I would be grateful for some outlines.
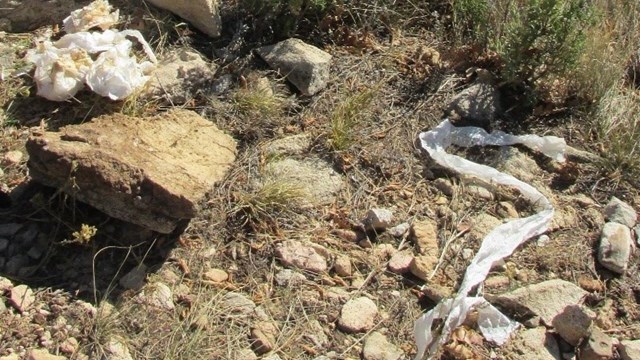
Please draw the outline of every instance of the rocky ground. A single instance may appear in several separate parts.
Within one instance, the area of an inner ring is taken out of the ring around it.
[[[84,89],[66,103],[38,98],[25,53],[47,31],[58,37],[60,19],[87,2],[69,1],[63,11],[0,13],[7,17],[0,37],[2,148],[0,184],[0,359],[408,359],[415,356],[414,321],[424,312],[455,293],[484,236],[503,222],[532,215],[537,210],[514,189],[487,184],[437,166],[419,146],[418,133],[434,128],[446,115],[458,125],[468,124],[520,134],[557,135],[568,141],[567,162],[561,164],[525,147],[454,148],[455,154],[493,167],[531,184],[548,198],[556,211],[550,227],[493,267],[481,290],[485,298],[522,326],[503,347],[487,341],[479,332],[473,312],[438,351],[437,359],[640,359],[640,280],[637,248],[640,238],[636,211],[640,195],[632,184],[601,173],[596,152],[576,112],[527,113],[518,107],[518,98],[498,87],[491,76],[491,61],[473,52],[448,49],[435,30],[376,34],[336,25],[334,34],[282,41],[249,25],[233,5],[222,7],[219,26],[201,25],[202,13],[161,1],[157,4],[189,19],[195,29],[165,10],[113,1],[123,19],[118,27],[139,30],[153,47],[159,62],[145,89],[122,101],[112,101]],[[191,6],[207,10],[209,1],[195,1]]]

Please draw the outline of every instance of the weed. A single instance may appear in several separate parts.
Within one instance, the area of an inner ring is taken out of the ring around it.
[[[596,112],[596,131],[603,147],[603,156],[604,160],[601,165],[602,169],[608,172],[609,177],[616,178],[624,178],[628,180],[636,180],[640,174],[640,158],[638,154],[640,147],[637,140],[640,136],[640,94],[633,90],[623,89],[619,91],[620,87],[612,87],[601,100]]]
[[[292,36],[298,29],[300,23],[314,16],[321,18],[335,1],[331,0],[242,0],[241,4],[246,9],[247,13],[251,14],[256,17],[263,26],[270,29],[278,37],[285,37]]]
[[[339,104],[331,116],[330,123],[331,127],[330,142],[330,147],[335,151],[343,151],[349,148],[355,141],[354,127],[361,120],[365,113],[366,108],[370,105],[374,97],[375,92],[372,90],[364,90],[348,98],[343,103]]]
[[[284,109],[286,104],[285,98],[272,88],[268,81],[260,81],[258,80],[235,92],[232,99],[235,106],[240,113],[250,116],[274,117],[280,115]]]

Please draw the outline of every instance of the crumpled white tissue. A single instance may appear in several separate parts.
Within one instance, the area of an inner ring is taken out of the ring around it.
[[[117,23],[119,19],[119,9],[112,12],[113,8],[106,0],[97,0],[80,9],[71,12],[70,16],[69,16],[63,20],[63,28],[67,34],[68,34],[90,30],[92,28],[97,27],[102,30],[106,30]]]
[[[102,32],[73,32],[74,30],[94,27],[107,28],[117,21],[117,10],[111,14],[111,8],[106,0],[98,0],[83,9],[74,11],[68,20],[71,31],[54,43],[48,40],[43,40],[33,49],[28,51],[25,59],[36,65],[34,80],[38,88],[38,95],[53,101],[63,101],[71,99],[86,83],[94,92],[114,100],[122,100],[144,86],[149,78],[148,74],[152,71],[157,60],[151,48],[139,31],[133,30],[120,31],[107,29]],[[134,38],[139,42],[150,61],[139,62],[132,53],[133,42],[128,38]]]
[[[470,291],[484,281],[494,263],[512,254],[517,247],[528,239],[546,232],[553,217],[554,210],[549,200],[536,189],[530,185],[490,167],[472,162],[460,157],[446,152],[447,147],[454,145],[466,147],[492,145],[500,146],[522,144],[540,152],[558,161],[564,161],[564,153],[566,146],[564,139],[551,136],[542,137],[534,135],[515,136],[501,132],[488,133],[483,129],[475,127],[455,127],[446,119],[434,129],[420,134],[421,145],[438,164],[464,175],[471,175],[489,183],[510,186],[518,189],[526,200],[535,205],[538,213],[528,217],[510,221],[495,228],[485,237],[479,250],[465,272],[465,276],[454,299],[447,299],[438,304],[435,308],[424,314],[415,322],[414,333],[418,350],[415,360],[422,359],[426,353],[431,358],[441,345],[447,342],[452,331],[462,324],[470,310],[476,309],[479,315],[478,326],[486,339],[500,345],[504,344],[519,324],[511,320],[480,296],[469,296]],[[442,329],[431,329],[435,319],[445,319]]]

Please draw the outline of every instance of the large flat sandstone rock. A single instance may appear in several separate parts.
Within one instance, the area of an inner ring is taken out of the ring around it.
[[[135,118],[117,114],[99,117],[88,123],[64,127],[58,132],[50,132],[34,135],[28,140],[27,147],[30,157],[28,164],[31,176],[41,183],[61,189],[113,217],[137,224],[162,233],[170,233],[180,220],[193,218],[196,214],[197,203],[216,182],[222,179],[235,159],[236,143],[232,138],[221,131],[212,123],[193,112],[184,110],[176,110],[149,118]]]

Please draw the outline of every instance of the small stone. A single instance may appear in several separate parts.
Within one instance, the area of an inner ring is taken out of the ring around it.
[[[36,246],[32,246],[27,252],[27,255],[31,258],[35,260],[37,260],[41,258],[44,253],[45,249],[37,245],[34,245]]]
[[[410,272],[415,276],[422,280],[427,281],[434,269],[438,261],[436,257],[429,255],[421,255],[413,258],[410,267]]]
[[[269,353],[271,354],[265,354],[267,355],[263,356],[262,360],[282,360],[280,356],[278,354],[274,353]]]
[[[300,241],[289,240],[279,244],[275,252],[277,258],[286,266],[293,266],[309,272],[320,273],[327,271],[328,267],[326,259],[322,256],[312,247],[303,245]]]
[[[146,289],[143,290],[141,300],[146,304],[167,310],[171,311],[176,308],[173,302],[171,289],[167,285],[158,282],[148,285]]]
[[[0,238],[0,252],[2,252],[6,250],[9,244],[9,240],[5,238]]]
[[[105,355],[104,360],[133,360],[127,347],[122,341],[112,336],[109,340],[105,348]]]
[[[351,261],[349,257],[345,255],[339,255],[336,259],[334,266],[337,275],[344,277],[348,277],[352,275],[352,266]]]
[[[13,237],[23,226],[22,224],[12,223],[7,223],[5,224],[0,224],[0,237]]]
[[[493,82],[491,74],[487,70],[479,69],[475,72],[478,76],[476,83],[472,85],[455,96],[445,110],[445,114],[455,126],[460,126],[469,125],[483,127],[489,127],[492,120],[496,119],[500,111],[500,94]]]
[[[279,331],[277,327],[273,323],[266,321],[260,321],[253,326],[251,330],[250,340],[253,348],[256,353],[260,355],[270,352],[274,349]]]
[[[342,307],[342,308],[338,322],[338,327],[342,330],[348,333],[355,333],[367,331],[373,328],[378,311],[377,305],[370,299],[365,297],[360,297],[349,301]]]
[[[253,313],[256,307],[255,303],[244,295],[240,293],[234,292],[229,292],[224,295],[222,301],[222,306],[226,314],[227,313],[234,313],[247,315]]]
[[[365,339],[363,351],[362,355],[365,360],[398,360],[403,356],[403,352],[396,346],[388,341],[384,335],[377,331],[372,333]]]
[[[486,187],[485,186],[475,185],[470,185],[466,187],[466,189],[467,193],[474,197],[474,198],[486,200],[492,200],[494,199],[494,195],[492,191]]]
[[[305,333],[304,337],[308,339],[313,343],[315,347],[321,349],[326,347],[329,343],[329,339],[325,333],[324,329],[318,320],[311,320],[305,328],[307,329]]]
[[[33,291],[26,285],[19,285],[12,288],[9,299],[10,304],[17,310],[22,313],[32,305],[33,305],[35,301],[35,297]]]
[[[29,262],[28,256],[21,254],[13,256],[9,259],[5,265],[5,270],[7,274],[14,275],[18,274]]]
[[[482,240],[487,234],[498,226],[502,224],[501,220],[489,214],[485,213],[481,213],[470,220],[470,224],[471,222],[472,226],[469,232],[469,237],[476,240]]]
[[[376,208],[368,211],[365,217],[362,222],[367,229],[378,231],[383,231],[390,227],[394,219],[393,214],[389,209]]]
[[[0,276],[0,294],[11,289],[13,286],[12,282],[8,279],[4,277]]]
[[[538,247],[542,247],[546,246],[549,242],[550,241],[550,237],[547,235],[542,235],[540,236],[539,236],[536,242],[536,244]]]
[[[637,219],[637,215],[635,211],[631,206],[626,203],[615,197],[612,197],[611,199],[604,209],[604,213],[607,221],[621,224],[631,228],[635,226]]]
[[[67,354],[72,354],[76,352],[78,348],[79,344],[77,340],[73,337],[71,337],[67,339],[60,345],[60,351]]]
[[[3,156],[2,160],[2,164],[7,167],[15,166],[19,164],[22,160],[24,156],[22,152],[18,151],[9,151]]]
[[[356,276],[356,277],[352,279],[351,283],[351,287],[358,289],[361,289],[366,283],[364,278],[360,276]]]
[[[578,278],[578,285],[585,290],[591,292],[602,292],[606,289],[602,281],[585,276],[582,276]]]
[[[443,178],[439,178],[435,180],[434,179],[433,185],[444,194],[448,196],[452,196],[455,192],[455,188],[453,184],[448,180]]]
[[[422,288],[421,292],[429,299],[435,304],[439,303],[443,299],[451,297],[452,293],[452,289],[447,287],[446,287],[433,283],[427,284]]]
[[[598,260],[602,266],[610,270],[619,274],[623,274],[626,272],[633,244],[629,228],[621,224],[610,222],[605,224],[603,228],[598,251]]]
[[[135,267],[121,278],[118,283],[124,288],[127,289],[135,290],[135,291],[139,290],[144,286],[147,272],[147,267],[143,264],[139,264],[141,265]]]
[[[361,238],[357,232],[352,230],[340,229],[335,229],[331,231],[331,235],[332,234],[341,239],[350,242],[358,242]]]
[[[588,341],[585,341],[579,350],[579,360],[594,360],[611,359],[613,356],[613,340],[600,329],[596,327],[594,327],[589,337]]]
[[[240,360],[257,360],[258,358],[256,354],[250,349],[242,349],[238,351],[234,355],[233,359]]]
[[[347,301],[350,297],[350,293],[343,288],[339,287],[330,287],[330,288],[326,290],[324,295],[327,301],[331,303],[339,303],[341,304]]]
[[[388,266],[389,270],[394,273],[399,274],[404,274],[409,272],[414,256],[410,251],[401,251],[394,254],[389,261]]]
[[[640,359],[640,340],[622,340],[618,348],[618,351],[622,360],[636,360]]]
[[[475,252],[473,249],[468,248],[464,248],[462,251],[462,258],[465,260],[469,260],[474,256]]]
[[[207,271],[203,274],[203,278],[210,281],[215,282],[223,282],[228,280],[229,276],[229,274],[225,271],[221,269],[212,269]]]
[[[484,281],[484,285],[486,289],[490,290],[497,289],[501,289],[508,288],[508,285],[509,287],[511,281],[509,277],[505,275],[494,275],[496,276],[491,276],[489,277]]]
[[[410,228],[410,224],[405,222],[390,228],[387,231],[390,235],[394,237],[399,238],[405,235]]]
[[[595,317],[594,313],[587,309],[577,305],[570,305],[562,309],[564,310],[555,317],[552,324],[556,332],[568,343],[573,346],[577,346],[580,340],[590,335],[591,329],[591,325]]]
[[[228,91],[233,83],[233,75],[229,74],[225,74],[214,80],[211,87],[211,91],[215,94],[222,94]]]
[[[428,219],[414,222],[412,229],[412,233],[413,239],[419,253],[422,254],[429,254],[437,256],[439,252],[437,233],[437,224],[434,220]]]
[[[518,358],[530,360],[560,360],[561,358],[560,350],[558,344],[553,335],[549,334],[544,327],[539,327],[532,329],[528,329],[519,331],[513,343],[512,348],[515,353],[520,355]]]
[[[50,354],[46,349],[36,349],[29,351],[27,358],[27,360],[64,360],[67,358],[63,356],[58,356]]]
[[[515,207],[512,203],[505,201],[503,201],[498,203],[497,210],[497,214],[504,218],[519,218],[519,215]]]
[[[275,279],[276,283],[280,286],[294,286],[299,285],[303,283],[307,280],[303,274],[296,272],[290,269],[284,269],[275,274]]]
[[[311,45],[305,44],[302,40],[291,38],[270,46],[266,46],[258,49],[257,52],[271,67],[287,78],[303,95],[310,96],[314,95],[326,87],[329,78],[330,64],[332,56],[318,48]]]
[[[545,325],[552,326],[554,318],[563,311],[566,306],[579,304],[588,293],[572,283],[558,279],[554,279],[531,285],[517,289],[508,293],[496,296],[487,294],[485,296],[491,303],[499,306],[510,313],[528,314],[540,316]]]
[[[264,148],[264,151],[267,156],[300,155],[312,146],[312,139],[310,135],[306,134],[297,134],[295,135],[289,136],[269,142]]]

